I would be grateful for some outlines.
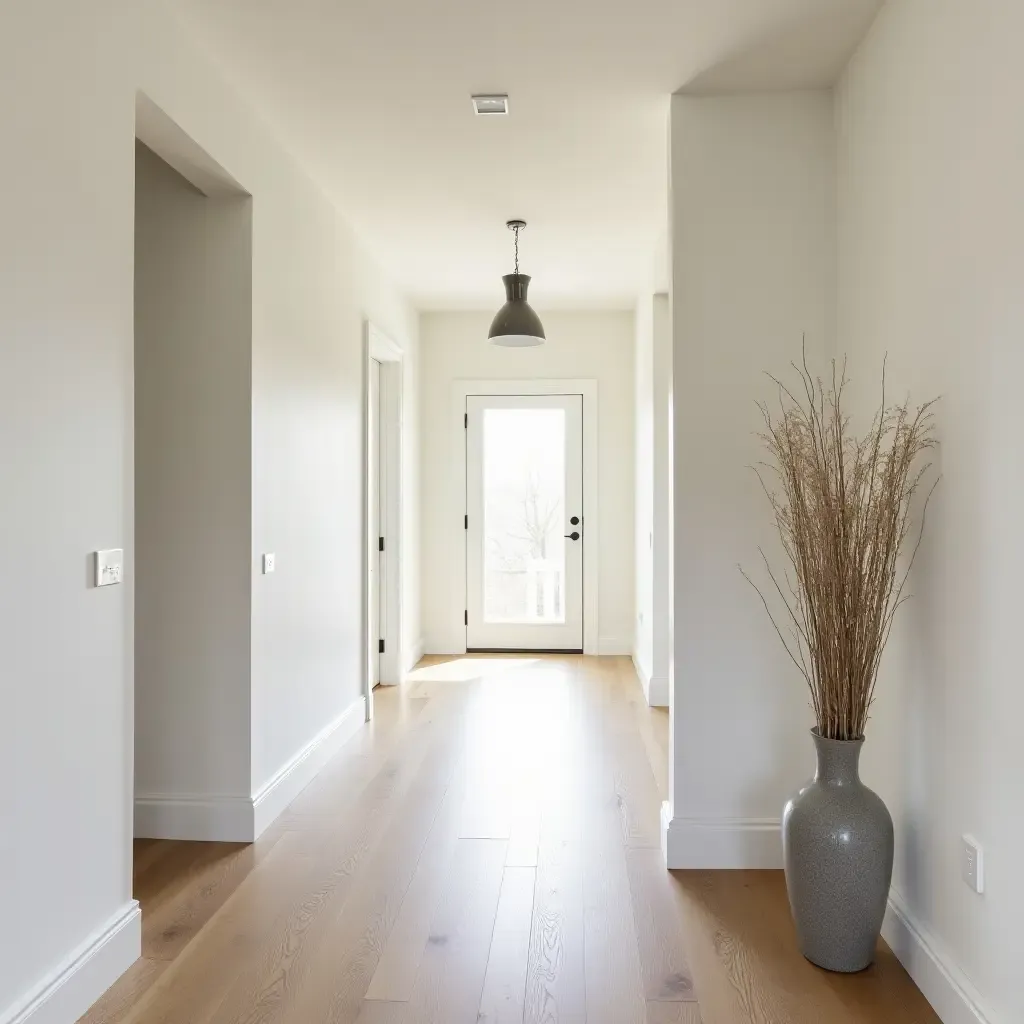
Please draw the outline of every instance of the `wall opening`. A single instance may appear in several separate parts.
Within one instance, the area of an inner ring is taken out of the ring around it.
[[[136,143],[134,457],[135,832],[137,839],[252,840],[250,672],[251,542],[252,199],[236,188],[210,188],[210,168],[190,181],[142,141]],[[168,152],[184,153],[179,137]]]

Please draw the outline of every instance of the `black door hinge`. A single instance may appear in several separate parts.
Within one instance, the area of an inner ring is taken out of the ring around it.
[[[468,413],[464,413],[464,428],[468,429]]]
[[[385,639],[379,639],[379,644],[378,649],[379,653],[385,653]]]
[[[464,518],[464,527],[467,531],[468,529],[468,514],[466,514]]]
[[[379,537],[379,546],[378,548],[379,552],[383,552],[385,550],[385,546],[384,537]]]
[[[464,625],[468,626],[468,610],[467,610],[465,611],[464,612]]]

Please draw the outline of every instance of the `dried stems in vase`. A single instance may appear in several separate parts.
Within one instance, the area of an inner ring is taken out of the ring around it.
[[[884,366],[881,405],[864,436],[855,436],[842,406],[848,379],[833,361],[831,387],[809,373],[805,357],[802,367],[794,365],[800,384],[792,389],[770,375],[778,390],[778,410],[760,403],[765,429],[760,436],[771,458],[756,470],[773,510],[788,567],[780,574],[761,551],[771,583],[785,610],[781,617],[774,614],[762,589],[741,569],[756,589],[789,656],[807,681],[820,735],[839,740],[862,739],[873,698],[880,661],[897,610],[908,597],[903,591],[923,533],[924,513],[935,484],[923,500],[920,531],[906,566],[900,571],[897,558],[907,538],[914,498],[931,463],[921,464],[920,455],[938,444],[933,435],[932,401],[913,409],[908,400],[897,406],[886,406]]]

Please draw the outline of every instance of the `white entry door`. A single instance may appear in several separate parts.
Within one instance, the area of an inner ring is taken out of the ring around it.
[[[583,498],[582,395],[545,395],[541,396],[468,396],[466,412],[467,473],[467,596],[466,625],[468,650],[524,650],[583,651],[583,549],[586,537]]]

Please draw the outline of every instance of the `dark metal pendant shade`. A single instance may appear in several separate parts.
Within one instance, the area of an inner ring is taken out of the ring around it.
[[[525,347],[541,345],[546,339],[540,319],[527,300],[527,292],[531,277],[519,273],[519,234],[526,226],[525,220],[509,220],[506,225],[513,232],[515,240],[515,271],[502,278],[505,287],[507,300],[492,322],[488,337],[493,344],[508,347]]]
[[[503,276],[507,301],[494,317],[488,335],[489,340],[494,344],[510,347],[525,347],[543,344],[545,340],[545,333],[540,319],[527,300],[527,292],[531,276],[515,273]]]

